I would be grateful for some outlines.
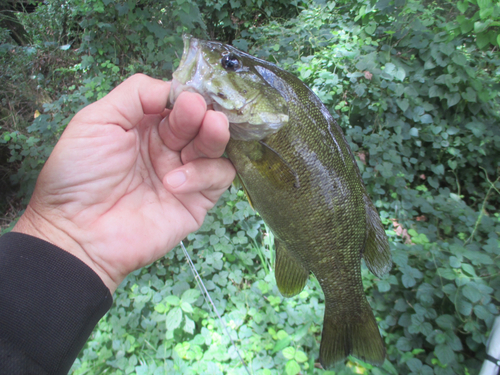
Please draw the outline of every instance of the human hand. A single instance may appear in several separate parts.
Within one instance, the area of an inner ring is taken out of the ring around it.
[[[165,110],[171,84],[142,75],[135,75],[121,84],[105,97],[78,112],[66,128],[39,176],[36,187],[28,207],[13,230],[35,236],[54,244],[80,258],[98,274],[112,293],[127,274],[156,260],[164,255],[189,233],[200,227],[207,212],[231,183],[235,174],[232,164],[221,156],[229,139],[228,119],[221,113],[208,110],[204,99],[198,94],[186,92],[179,96],[172,111]]]

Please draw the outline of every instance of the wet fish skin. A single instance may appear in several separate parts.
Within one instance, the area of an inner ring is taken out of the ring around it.
[[[324,368],[331,368],[350,354],[374,365],[381,365],[385,357],[385,349],[374,317],[364,293],[361,275],[361,257],[365,258],[366,264],[373,273],[380,276],[391,268],[389,247],[383,226],[363,184],[357,164],[340,128],[316,95],[296,77],[272,64],[220,43],[186,39],[184,62],[197,61],[190,72],[182,62],[174,77],[178,84],[203,95],[208,102],[215,103],[230,119],[230,126],[238,129],[228,144],[226,152],[236,169],[251,203],[274,233],[276,240],[276,279],[280,292],[288,298],[301,292],[311,272],[316,276],[325,295],[325,312],[319,360]],[[270,126],[259,124],[249,106],[260,99],[266,111],[276,113]],[[239,99],[241,107],[221,102],[221,95],[231,100],[226,92],[235,91],[235,87],[252,93],[252,101]],[[238,60],[241,71],[224,68],[222,61],[226,55]],[[200,80],[213,81],[215,76],[220,82],[216,89],[204,87]],[[242,105],[247,115],[237,117]],[[177,93],[172,94],[171,101],[183,90],[177,89]],[[199,69],[206,71],[194,79]],[[246,81],[252,81],[251,89],[247,89]],[[226,86],[231,88],[222,92]]]

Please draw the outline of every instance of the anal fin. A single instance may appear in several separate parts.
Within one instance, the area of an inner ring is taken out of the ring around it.
[[[380,277],[391,269],[392,265],[390,250],[388,240],[379,215],[373,204],[367,196],[364,196],[365,201],[367,226],[367,236],[363,256],[367,266],[373,274]]]
[[[284,297],[290,297],[300,293],[303,289],[309,276],[309,271],[292,255],[288,251],[283,243],[276,239],[275,241],[276,255],[275,275],[277,284],[280,292]]]

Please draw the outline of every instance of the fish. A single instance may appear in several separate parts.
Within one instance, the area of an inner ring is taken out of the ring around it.
[[[368,194],[355,159],[341,129],[320,99],[298,78],[274,64],[248,54],[226,44],[184,36],[184,51],[178,68],[174,71],[168,101],[171,106],[182,91],[198,92],[214,110],[223,112],[228,117],[231,137],[224,152],[233,164],[251,205],[275,235],[275,275],[278,288],[283,297],[293,297],[302,291],[311,273],[317,278],[325,296],[325,309],[319,357],[322,368],[331,369],[351,355],[373,365],[382,365],[386,355],[385,347],[362,284],[361,267],[362,257],[371,272],[379,277],[389,271],[392,265],[388,240],[379,215]]]

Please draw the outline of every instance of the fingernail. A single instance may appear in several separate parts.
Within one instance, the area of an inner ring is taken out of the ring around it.
[[[166,180],[167,184],[174,188],[176,188],[182,185],[186,180],[186,175],[184,172],[180,171],[176,171],[168,175]]]

